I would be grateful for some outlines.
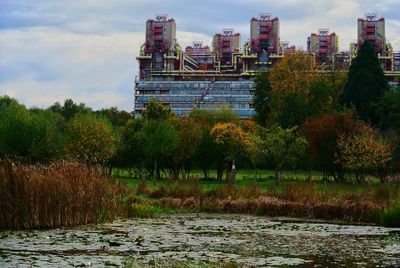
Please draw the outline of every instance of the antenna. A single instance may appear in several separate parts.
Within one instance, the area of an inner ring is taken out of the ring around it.
[[[227,28],[222,30],[224,35],[226,36],[233,35],[233,33],[234,29],[232,28]]]
[[[319,33],[319,36],[327,36],[329,32],[329,29],[327,28],[320,28],[318,29]]]
[[[270,20],[271,18],[271,13],[259,13],[260,19],[260,20],[267,21],[265,20]]]
[[[376,19],[377,15],[377,13],[366,13],[365,16],[366,14],[367,21],[372,21]]]
[[[166,14],[156,14],[156,21],[161,22],[166,21],[168,15]]]

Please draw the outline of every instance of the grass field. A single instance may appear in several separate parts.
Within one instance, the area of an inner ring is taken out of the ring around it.
[[[381,184],[377,179],[373,179],[370,183],[359,184],[331,182],[326,183],[322,181],[322,177],[320,173],[314,172],[312,183],[315,192],[321,195],[337,196],[338,198],[344,195],[359,194],[372,191],[376,191],[387,186]],[[303,185],[307,182],[305,173],[300,171],[298,172],[286,171],[282,172],[282,176],[281,183],[277,186],[275,185],[274,172],[269,170],[259,170],[257,178],[257,187],[263,192],[273,192],[282,193],[287,187],[289,185],[296,188],[296,185]],[[192,182],[197,184],[198,183],[202,191],[208,191],[226,185],[226,181],[210,180],[197,180],[197,174],[202,174],[201,171],[195,171],[190,174],[192,179],[181,182],[189,183]],[[254,171],[250,170],[240,170],[236,175],[236,179],[234,183],[235,187],[250,187],[253,185]],[[147,187],[154,190],[163,186],[167,187],[172,184],[176,183],[176,180],[160,179],[155,182],[149,178],[147,182]],[[119,177],[118,179],[121,183],[125,184],[131,189],[135,189],[138,187],[140,180],[135,178]],[[211,173],[209,177],[215,177],[215,174]]]

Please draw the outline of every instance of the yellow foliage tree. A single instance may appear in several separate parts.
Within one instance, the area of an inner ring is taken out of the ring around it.
[[[227,172],[227,180],[231,182],[234,180],[234,172],[232,172],[234,168],[234,158],[238,153],[240,151],[245,140],[246,134],[241,127],[233,123],[217,123],[211,130],[211,134],[215,141],[215,143],[221,145],[225,156],[228,161]]]
[[[365,124],[361,124],[357,132],[349,136],[343,135],[340,136],[338,142],[338,147],[339,151],[336,155],[336,162],[341,164],[346,169],[356,172],[356,179],[359,183],[363,179],[365,174],[376,172],[382,180],[383,175],[376,171],[378,171],[386,167],[392,156],[392,145],[378,135],[378,132]]]
[[[69,122],[67,128],[67,143],[65,149],[68,156],[84,161],[87,165],[103,164],[115,155],[117,138],[113,133],[111,125],[106,119],[97,117],[91,114],[86,114],[84,115],[78,115]]]

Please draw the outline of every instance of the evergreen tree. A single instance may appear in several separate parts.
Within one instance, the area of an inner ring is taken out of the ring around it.
[[[259,124],[263,126],[265,126],[267,121],[268,116],[270,112],[269,104],[270,92],[271,89],[267,73],[263,72],[258,74],[254,81],[255,83],[255,92],[253,98],[253,105],[256,112],[255,121]]]
[[[377,107],[378,103],[382,98],[389,87],[383,71],[374,50],[366,39],[359,49],[357,57],[352,62],[348,75],[348,79],[342,98],[342,103],[347,106],[354,106],[356,109],[361,119],[375,125],[379,123],[379,117],[377,114]]]

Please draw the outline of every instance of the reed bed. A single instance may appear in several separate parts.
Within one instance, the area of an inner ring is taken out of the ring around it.
[[[116,184],[99,170],[94,168],[90,168],[81,163],[60,161],[47,165],[26,165],[3,159],[0,163],[0,228],[26,229],[35,228],[51,228],[63,226],[70,226],[93,223],[113,219],[120,211],[122,196],[124,191],[122,187]]]

